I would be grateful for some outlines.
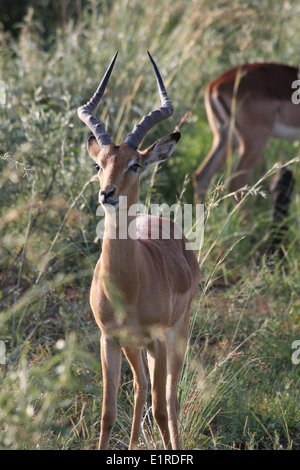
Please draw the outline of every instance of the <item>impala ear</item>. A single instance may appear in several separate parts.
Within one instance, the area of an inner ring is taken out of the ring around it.
[[[143,168],[143,170],[147,168],[148,165],[162,161],[168,159],[171,155],[175,147],[181,136],[180,132],[175,132],[168,136],[164,137],[156,142],[148,148],[141,152]]]
[[[95,159],[98,155],[100,151],[100,147],[96,139],[92,134],[88,139],[87,146],[90,156]]]

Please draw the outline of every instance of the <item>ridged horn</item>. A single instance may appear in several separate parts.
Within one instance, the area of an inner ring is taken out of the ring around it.
[[[117,51],[114,56],[99,86],[95,93],[92,97],[89,102],[82,106],[78,108],[77,112],[79,117],[89,128],[92,132],[95,137],[100,148],[113,143],[109,134],[105,129],[104,125],[91,113],[98,105],[103,95],[105,90],[113,68],[117,57],[118,51]]]
[[[161,76],[156,64],[153,59],[149,51],[147,51],[155,72],[159,94],[160,94],[161,106],[147,115],[143,117],[140,123],[136,125],[131,133],[129,133],[125,141],[129,145],[136,150],[139,146],[141,142],[146,135],[150,130],[153,127],[159,122],[169,117],[173,114],[173,107],[166,90]]]

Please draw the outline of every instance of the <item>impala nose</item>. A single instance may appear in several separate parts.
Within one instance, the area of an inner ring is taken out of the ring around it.
[[[99,202],[103,204],[114,204],[115,202],[113,198],[115,194],[115,188],[111,188],[113,189],[104,190],[100,190],[99,197]]]

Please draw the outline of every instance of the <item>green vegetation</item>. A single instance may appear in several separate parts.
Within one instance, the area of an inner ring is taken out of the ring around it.
[[[48,18],[46,1],[28,3],[25,15],[13,29],[14,35],[0,26],[0,80],[5,83],[6,104],[0,104],[0,306],[0,339],[5,345],[5,364],[0,365],[0,449],[96,449],[98,440],[102,395],[102,383],[99,353],[99,332],[91,313],[88,296],[93,269],[102,247],[96,238],[98,182],[93,179],[93,164],[86,150],[87,130],[78,119],[76,109],[90,97],[116,50],[119,56],[99,113],[115,141],[121,141],[140,118],[158,104],[156,85],[146,51],[150,50],[160,68],[175,109],[175,116],[155,127],[145,140],[144,146],[173,130],[187,111],[192,113],[182,129],[183,135],[173,157],[156,172],[151,202],[192,202],[191,176],[211,146],[211,135],[203,104],[205,84],[224,70],[242,62],[261,60],[298,64],[300,35],[299,1],[259,0],[240,1],[176,0],[153,0],[146,2],[135,0],[91,0],[71,3],[66,0],[56,0]],[[300,364],[292,363],[292,342],[300,339],[299,323],[300,317],[300,233],[299,162],[289,164],[296,180],[288,221],[289,231],[284,246],[285,258],[267,261],[264,253],[272,209],[268,190],[276,162],[299,157],[298,143],[271,140],[266,150],[264,161],[259,164],[253,183],[263,178],[247,195],[242,206],[237,206],[227,196],[226,181],[222,174],[217,175],[211,187],[205,218],[205,241],[199,257],[201,266],[201,289],[195,299],[191,316],[191,336],[179,390],[182,445],[184,449],[300,449]],[[119,412],[111,443],[113,448],[124,449],[129,442],[133,397],[131,371],[124,360],[118,405]],[[163,448],[159,433],[152,419],[149,399],[145,413],[140,442],[140,449]],[[150,172],[143,178],[140,197],[145,202],[152,176]]]

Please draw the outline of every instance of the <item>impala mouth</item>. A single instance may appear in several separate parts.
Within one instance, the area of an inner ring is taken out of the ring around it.
[[[113,206],[115,210],[117,210],[120,204],[119,200],[115,201],[107,200],[100,200],[100,203],[104,208],[109,210],[109,207]]]
[[[119,209],[126,209],[127,207],[127,196],[122,195],[118,195],[118,199],[113,199],[112,197],[104,198],[106,197],[101,197],[99,198],[99,202],[104,209],[105,210],[109,211],[109,210],[113,211],[114,210],[109,208],[114,208],[115,211]]]
[[[119,200],[117,201],[115,201],[110,204],[116,209],[118,208],[120,204]]]

